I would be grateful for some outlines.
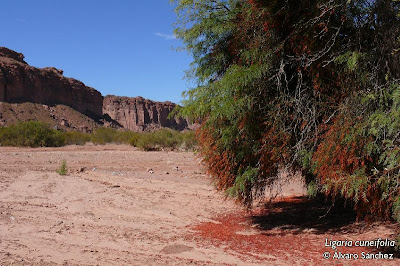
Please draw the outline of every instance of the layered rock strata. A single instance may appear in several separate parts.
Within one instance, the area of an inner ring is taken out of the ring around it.
[[[92,118],[102,118],[102,110],[103,96],[96,90],[75,79],[63,77],[63,71],[52,67],[46,68],[38,68],[28,65],[24,60],[24,56],[7,48],[0,47],[0,101],[11,103],[20,103],[29,102],[50,105],[50,106],[60,104],[66,105]]]
[[[118,123],[127,130],[136,131],[149,131],[164,127],[179,130],[183,130],[189,127],[187,120],[180,118],[170,118],[168,117],[177,104],[170,102],[158,102],[145,99],[141,97],[122,97],[109,95],[104,97],[103,110],[103,114],[109,116],[110,118]]]

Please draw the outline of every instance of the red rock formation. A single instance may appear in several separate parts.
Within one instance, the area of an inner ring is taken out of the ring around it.
[[[168,116],[177,104],[170,102],[157,102],[145,99],[141,97],[133,97],[135,98],[112,96],[114,95],[109,95],[104,98],[103,109],[103,113],[118,123],[127,130],[138,131],[150,131],[154,129],[165,127],[180,130],[188,129],[188,122],[184,119],[176,118],[178,119],[169,119]]]
[[[168,116],[176,105],[170,102],[157,102],[138,97],[134,98],[111,96],[103,97],[99,92],[77,80],[63,76],[63,71],[52,67],[44,68],[35,68],[25,62],[22,54],[0,46],[0,102],[4,102],[0,107],[0,126],[8,125],[16,121],[35,120],[45,121],[52,125],[57,126],[65,130],[76,130],[89,132],[102,125],[122,129],[136,131],[149,131],[163,127],[181,130],[189,128],[186,119],[169,119]],[[73,108],[78,112],[66,108],[66,106]],[[80,117],[79,113],[85,114]]]
[[[85,84],[75,79],[64,77],[62,71],[55,68],[36,68],[29,65],[25,62],[23,55],[6,48],[0,46],[0,101],[11,103],[20,103],[27,102],[51,105],[63,104],[69,106],[90,117],[98,119],[102,117],[102,109],[103,97],[99,92],[92,88],[85,86]]]

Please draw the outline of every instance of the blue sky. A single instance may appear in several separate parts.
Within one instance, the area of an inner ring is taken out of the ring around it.
[[[175,14],[168,0],[56,0],[2,0],[0,22],[2,26],[0,37],[0,46],[4,46],[24,54],[27,62],[33,66],[42,67],[52,66],[64,70],[64,76],[75,78],[100,91],[103,95],[112,94],[124,96],[141,96],[154,100],[180,102],[182,90],[188,90],[188,82],[183,79],[184,71],[188,69],[191,58],[187,52],[177,52],[176,48],[183,46],[173,35],[173,24],[175,20]]]

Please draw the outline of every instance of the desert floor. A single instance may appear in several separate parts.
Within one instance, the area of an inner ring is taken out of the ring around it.
[[[352,214],[334,206],[329,212],[330,204],[320,200],[310,200],[302,196],[303,189],[295,182],[284,188],[282,196],[269,203],[260,203],[250,213],[215,190],[195,154],[188,152],[141,152],[130,146],[118,145],[92,146],[87,145],[58,148],[0,148],[0,265],[217,265],[313,265],[339,264],[400,265],[400,259],[388,260],[362,260],[361,252],[378,253],[394,253],[389,249],[376,249],[355,247],[337,248],[341,253],[356,253],[361,257],[355,260],[323,259],[323,252],[335,253],[331,247],[324,247],[326,240],[372,240],[378,238],[394,239],[400,230],[395,224],[378,222],[372,223],[356,222]],[[55,173],[64,159],[67,163],[68,173],[65,177]]]

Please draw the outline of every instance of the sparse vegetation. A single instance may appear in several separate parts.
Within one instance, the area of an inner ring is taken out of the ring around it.
[[[151,132],[144,132],[140,133],[127,131],[123,132],[108,128],[99,128],[95,133],[90,136],[90,140],[95,144],[117,143],[118,144],[129,144],[142,150],[147,151],[151,151],[165,149],[173,149],[193,150],[196,145],[195,133],[191,131],[181,132],[169,129],[162,129]]]
[[[67,161],[63,160],[58,170],[57,171],[58,174],[64,176],[67,174],[67,167],[66,162]]]
[[[16,124],[8,127],[0,128],[0,146],[18,146],[41,147],[57,147],[67,145],[83,145],[89,142],[101,145],[109,143],[124,144],[129,144],[145,151],[167,149],[172,149],[193,150],[196,145],[195,135],[193,131],[181,132],[169,129],[162,129],[152,132],[145,132],[141,133],[128,131],[119,131],[109,128],[99,128],[93,134],[78,132],[64,132],[52,129],[47,125],[43,123],[30,121]]]
[[[70,132],[66,132],[64,133],[66,142],[66,145],[83,145],[86,143],[91,141],[91,135],[87,133],[86,133],[74,131]]]
[[[133,138],[131,140],[130,144],[143,150],[148,151],[152,150],[169,149],[177,149],[192,150],[195,148],[196,142],[194,132],[180,132],[168,129],[162,129],[157,131],[139,134]]]
[[[130,144],[132,138],[136,138],[140,133],[129,131],[118,131],[114,129],[110,128],[98,128],[94,133],[90,135],[90,140],[95,144],[117,143],[118,144]]]
[[[65,135],[60,131],[55,130],[50,128],[47,124],[41,122],[33,121],[26,122],[19,123],[6,127],[0,128],[0,142],[1,146],[15,146],[38,147],[57,147],[64,146],[66,143]]]
[[[129,144],[131,143],[131,139],[136,138],[140,135],[140,133],[129,131],[124,131],[122,132],[116,131],[116,133],[114,134],[112,142],[120,144]]]
[[[108,128],[98,128],[91,136],[91,141],[95,144],[104,144],[113,142],[113,139],[116,133],[117,133],[114,129]]]

